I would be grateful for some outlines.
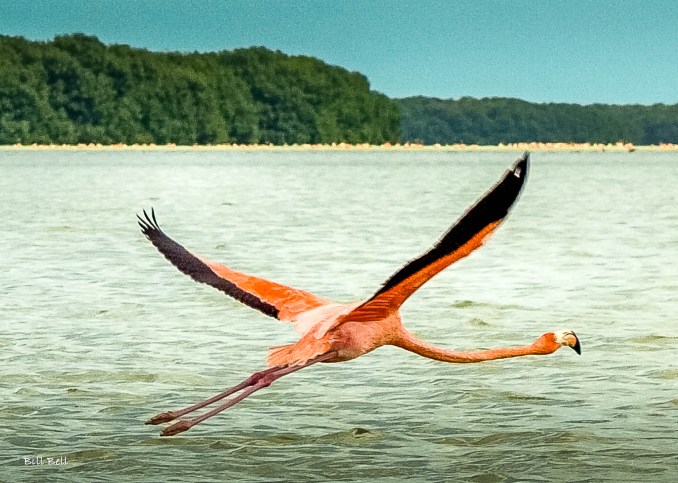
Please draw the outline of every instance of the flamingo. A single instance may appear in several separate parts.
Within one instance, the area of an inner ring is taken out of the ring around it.
[[[488,191],[449,228],[432,248],[406,264],[389,278],[374,295],[364,301],[345,304],[336,303],[308,292],[242,273],[193,254],[165,234],[159,226],[153,208],[150,215],[144,209],[142,217],[137,215],[142,232],[159,251],[178,269],[198,282],[212,286],[246,305],[280,321],[291,322],[301,335],[297,343],[271,347],[267,359],[267,368],[254,373],[240,383],[210,398],[181,410],[162,412],[145,422],[152,425],[175,421],[161,432],[162,437],[176,435],[233,406],[281,377],[318,363],[333,363],[351,360],[368,353],[383,345],[393,345],[431,359],[452,363],[470,363],[530,355],[548,355],[566,345],[581,354],[580,340],[571,330],[546,332],[529,345],[464,352],[440,348],[419,339],[404,328],[399,313],[400,306],[425,283],[439,272],[484,244],[505,218],[518,196],[527,177],[529,153],[525,152],[492,188]],[[177,419],[236,394],[232,398],[199,416],[189,419]]]

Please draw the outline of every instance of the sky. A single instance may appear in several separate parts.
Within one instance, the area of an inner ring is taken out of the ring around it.
[[[124,44],[159,51],[217,51],[258,45],[293,55],[309,55],[367,76],[373,89],[394,98],[418,95],[442,98],[479,97],[514,97],[534,102],[630,104],[678,103],[678,2],[674,0],[446,0],[277,0],[0,0],[0,35],[22,36],[32,40],[50,40],[56,35],[79,32],[96,36],[106,44]]]

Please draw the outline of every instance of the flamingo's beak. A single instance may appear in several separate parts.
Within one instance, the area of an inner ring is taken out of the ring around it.
[[[562,330],[554,333],[555,338],[555,342],[561,346],[567,346],[572,348],[577,354],[581,355],[581,346],[580,342],[578,338],[574,332],[570,330]]]
[[[574,332],[570,332],[565,336],[565,340],[568,344],[577,354],[581,355],[581,346],[580,341]]]

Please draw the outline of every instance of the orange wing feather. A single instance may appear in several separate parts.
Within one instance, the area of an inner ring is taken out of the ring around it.
[[[142,232],[165,257],[182,272],[199,282],[212,286],[241,302],[265,314],[280,320],[293,322],[298,314],[331,302],[308,292],[235,271],[225,266],[194,255],[169,237],[160,228],[152,210],[150,217],[144,210],[144,218],[138,217]]]
[[[235,271],[223,265],[200,258],[208,267],[221,278],[230,281],[243,290],[276,307],[278,311],[278,319],[285,321],[294,321],[297,315],[332,302],[308,292],[281,284]]]
[[[405,300],[435,275],[453,263],[467,256],[482,245],[499,226],[518,197],[527,175],[529,155],[527,151],[501,179],[476,202],[442,237],[429,251],[408,263],[387,280],[379,291],[371,298],[341,319],[337,323],[349,320],[354,321],[370,321],[382,319],[399,308]]]

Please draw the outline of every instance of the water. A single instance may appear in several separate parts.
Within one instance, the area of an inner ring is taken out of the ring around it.
[[[267,346],[295,341],[293,328],[237,304],[213,289],[195,283],[169,265],[139,233],[134,214],[153,205],[166,232],[197,253],[240,269],[345,302],[367,297],[398,267],[430,246],[452,221],[503,173],[517,153],[349,152],[1,152],[0,209],[2,222],[0,278],[0,481],[478,481],[676,481],[678,477],[678,270],[678,159],[671,153],[535,153],[526,189],[511,215],[488,245],[432,280],[402,307],[405,324],[419,337],[456,350],[521,345],[552,329],[576,330],[583,343],[582,357],[567,349],[550,355],[459,366],[429,361],[396,348],[382,348],[354,362],[311,367],[281,380],[238,406],[180,436],[165,439],[143,421],[158,411],[178,408],[211,395],[263,367]],[[44,464],[26,465],[24,458],[40,457]],[[66,465],[48,465],[48,459],[66,458]]]

